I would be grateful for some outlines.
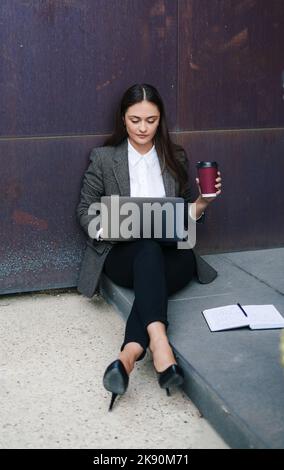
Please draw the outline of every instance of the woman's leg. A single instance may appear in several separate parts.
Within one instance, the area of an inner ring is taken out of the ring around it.
[[[178,291],[187,285],[189,281],[193,278],[196,270],[195,258],[192,250],[179,250],[175,247],[164,247],[166,282],[167,282],[168,296]],[[152,353],[155,368],[159,373],[176,362],[173,352],[168,340],[167,333],[168,322],[167,325],[158,321],[154,321],[147,325],[147,331],[150,339],[149,346]]]
[[[117,284],[126,287],[133,288],[133,265],[135,257],[143,248],[144,244],[140,242],[121,243],[114,246],[106,259],[104,266],[104,271],[110,279]],[[136,361],[143,359],[146,353],[147,345],[149,341],[149,337],[146,328],[141,324],[139,316],[137,312],[136,301],[134,300],[131,311],[126,323],[125,336],[119,356],[119,358],[123,363],[129,375],[132,370]]]
[[[117,245],[112,249],[107,258],[104,267],[105,272],[116,284],[126,287],[134,287],[135,295],[135,299],[129,316],[126,325],[124,342],[120,350],[124,350],[126,344],[134,343],[141,346],[142,350],[136,360],[141,360],[144,356],[149,343],[149,337],[146,326],[154,318],[161,321],[166,321],[167,298],[166,289],[164,267],[164,260],[161,248],[157,242],[150,240],[138,240],[140,241]]]

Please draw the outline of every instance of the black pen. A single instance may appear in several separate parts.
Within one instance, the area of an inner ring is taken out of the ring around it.
[[[238,306],[242,311],[246,317],[248,316],[246,312],[244,310],[240,304],[241,303],[237,303]]]

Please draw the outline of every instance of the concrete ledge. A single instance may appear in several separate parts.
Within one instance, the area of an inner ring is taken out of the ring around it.
[[[284,448],[284,371],[280,364],[280,354],[279,347],[281,330],[269,330],[253,331],[246,329],[214,333],[210,331],[201,313],[202,309],[239,302],[245,304],[257,304],[272,303],[284,315],[284,278],[283,271],[284,249],[274,249],[249,252],[217,254],[203,257],[218,271],[219,277],[212,283],[204,286],[192,280],[185,288],[168,299],[169,336],[178,360],[185,372],[184,390],[205,417],[215,428],[229,445],[234,448]],[[103,274],[101,285],[101,295],[126,319],[130,312],[134,297],[134,291],[115,285]]]

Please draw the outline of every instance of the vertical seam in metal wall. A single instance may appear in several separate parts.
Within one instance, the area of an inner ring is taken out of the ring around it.
[[[179,57],[180,53],[179,34],[179,23],[180,15],[179,0],[176,0],[177,8],[177,22],[176,26],[177,42],[177,56],[176,63],[176,84],[177,82],[176,91],[176,114],[177,118],[176,119],[176,123],[174,131],[179,133],[180,128],[180,124],[179,105],[180,91],[180,87],[179,76],[180,78],[179,69]]]

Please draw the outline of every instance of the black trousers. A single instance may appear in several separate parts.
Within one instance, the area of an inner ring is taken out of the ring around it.
[[[134,288],[135,297],[131,311],[126,324],[124,341],[121,347],[121,351],[128,342],[138,342],[145,350],[138,360],[144,357],[150,340],[147,327],[150,323],[157,321],[163,322],[168,328],[167,312],[168,296],[183,288],[193,278],[196,268],[194,255],[191,249],[178,249],[175,242],[167,245],[151,239],[143,239],[132,242],[122,242],[115,245],[108,254],[104,266],[104,272],[113,282],[123,287]]]

